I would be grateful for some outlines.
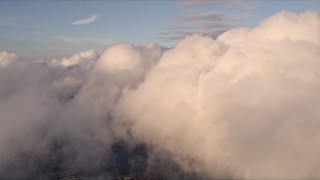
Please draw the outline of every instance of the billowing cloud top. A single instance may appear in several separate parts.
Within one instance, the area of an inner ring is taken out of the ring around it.
[[[83,51],[73,55],[74,56],[68,57],[70,58],[55,59],[50,62],[50,65],[55,66],[69,67],[72,66],[80,66],[84,68],[90,68],[98,56],[97,52],[93,49],[88,50],[84,51]]]
[[[70,24],[77,25],[87,25],[92,23],[93,22],[99,17],[98,14],[94,14],[92,15],[87,18],[75,21]]]
[[[4,68],[10,66],[11,64],[19,60],[19,58],[16,54],[5,51],[1,51],[0,54],[0,69],[1,67]]]
[[[20,59],[18,55],[17,54],[6,51],[0,51],[0,68],[7,68],[13,64],[19,61],[20,61]]]
[[[320,179],[320,115],[319,111],[320,105],[320,12],[309,11],[301,13],[281,12],[267,19],[254,28],[236,28],[222,34],[215,39],[199,34],[189,36],[177,44],[173,49],[164,50],[152,42],[137,46],[129,43],[118,44],[107,48],[99,57],[94,50],[85,51],[64,59],[56,67],[31,63],[23,68],[0,68],[0,158],[0,179],[45,179],[52,171],[66,175],[81,174],[87,179],[111,179],[115,175],[141,171],[158,173],[165,179]],[[93,63],[91,68],[74,68],[88,61]],[[5,53],[1,53],[2,58],[15,57]]]

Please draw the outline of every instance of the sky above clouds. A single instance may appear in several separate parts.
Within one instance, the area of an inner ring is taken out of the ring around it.
[[[118,1],[114,0],[106,1],[39,1],[30,0],[24,1],[12,0],[0,1],[0,49],[9,51],[16,52],[26,59],[51,59],[57,57],[61,57],[75,53],[82,50],[93,48],[100,52],[107,47],[112,44],[120,42],[132,42],[138,44],[150,41],[154,41],[166,47],[172,47],[185,36],[195,33],[201,33],[208,34],[215,37],[222,32],[231,28],[241,26],[245,26],[252,27],[257,24],[263,19],[277,12],[284,10],[299,12],[309,9],[320,9],[320,5],[319,1],[313,0],[296,0],[292,1],[282,0],[278,1],[254,0],[233,0],[221,1],[212,0],[208,1],[204,0],[198,1],[189,0],[179,1],[148,1],[144,0],[124,1]]]

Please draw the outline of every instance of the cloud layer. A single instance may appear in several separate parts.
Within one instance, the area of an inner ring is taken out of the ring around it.
[[[61,174],[81,174],[88,179],[99,179],[110,178],[114,175],[142,171],[158,173],[166,179],[188,179],[233,178],[256,179],[260,178],[295,179],[319,178],[320,160],[319,106],[320,69],[320,13],[310,11],[302,13],[281,12],[265,20],[252,29],[236,28],[219,35],[216,39],[199,34],[188,36],[171,49],[166,50],[151,42],[137,46],[129,43],[117,44],[108,48],[99,56],[94,50],[83,51],[67,58],[58,59],[45,63],[27,63],[17,59],[17,55],[5,52],[0,52],[0,62],[10,62],[0,68],[0,153],[0,179],[19,179],[27,177],[31,179],[44,179],[52,168],[58,168]]]
[[[188,8],[201,8],[210,6],[213,7],[224,7],[238,9],[245,9],[254,7],[258,0],[249,0],[251,1],[243,0],[226,0],[222,1],[218,0],[184,0],[176,5],[179,7]]]
[[[168,28],[166,32],[161,33],[161,37],[162,41],[167,42],[175,42],[183,39],[187,36],[182,34],[200,33],[206,35],[211,36],[215,38],[222,33],[232,28],[238,27],[245,22],[249,20],[249,11],[255,8],[259,1],[253,0],[248,1],[246,0],[223,0],[225,1],[217,0],[184,0],[177,3],[177,7],[178,7],[185,11],[186,14],[182,14],[174,16],[175,24],[171,27]],[[218,8],[223,8],[228,11],[221,12]]]
[[[94,14],[92,15],[87,18],[75,21],[70,24],[74,25],[87,25],[92,23],[93,22],[99,17],[98,14]]]

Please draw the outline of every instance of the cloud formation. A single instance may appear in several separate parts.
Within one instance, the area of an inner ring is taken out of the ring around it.
[[[16,54],[5,51],[1,51],[0,54],[0,67],[5,68],[9,66],[9,65],[13,63],[19,59],[17,55]]]
[[[251,1],[243,0],[223,0],[225,1],[217,0],[184,0],[176,5],[179,7],[186,8],[198,8],[211,6],[212,7],[224,7],[236,9],[245,9],[254,7],[258,0],[249,0]]]
[[[228,30],[232,28],[239,27],[244,21],[249,19],[250,17],[247,13],[256,6],[259,1],[251,0],[253,1],[241,0],[227,0],[223,1],[219,0],[184,0],[176,4],[178,8],[179,7],[187,12],[187,15],[178,15],[172,18],[177,22],[174,26],[167,29],[176,29],[173,33],[177,33],[174,35],[164,35],[168,32],[161,33],[161,39],[165,42],[174,42],[182,39],[187,36],[180,36],[186,29],[191,33],[199,33],[209,35],[213,35],[212,37],[214,38],[223,32]],[[221,8],[229,9],[227,10],[229,11],[221,13]]]
[[[314,149],[319,149],[318,136],[314,128],[319,126],[317,108],[319,102],[311,99],[320,95],[316,93],[318,79],[317,75],[319,64],[318,58],[319,54],[319,27],[320,17],[318,12],[308,12],[301,14],[282,12],[266,20],[256,28],[250,29],[239,28],[224,33],[215,40],[199,35],[194,35],[183,40],[171,51],[165,52],[157,65],[138,88],[125,94],[120,108],[121,115],[126,113],[130,120],[134,120],[133,133],[145,141],[156,144],[158,147],[165,148],[173,154],[179,164],[189,170],[204,172],[214,178],[220,167],[226,166],[234,170],[236,176],[252,179],[273,178],[315,178],[319,161],[314,159],[318,156]],[[298,64],[304,63],[303,68]],[[151,136],[152,132],[158,132]]]
[[[68,67],[75,66],[80,66],[84,68],[89,68],[93,65],[94,61],[95,60],[96,60],[98,56],[97,52],[93,49],[91,49],[89,50],[83,51],[73,55],[71,57],[59,59],[53,59],[49,64],[49,65],[54,66],[60,66],[68,68]]]
[[[74,25],[87,25],[92,23],[93,22],[99,17],[98,14],[94,14],[92,15],[87,18],[75,21],[70,24]]]
[[[216,38],[199,34],[191,35],[184,39],[171,49],[164,49],[152,42],[139,45],[124,43],[113,45],[99,55],[93,50],[84,51],[69,57],[45,63],[28,63],[24,66],[3,66],[0,70],[0,153],[0,179],[45,179],[53,171],[57,174],[67,175],[80,174],[87,179],[111,179],[115,175],[130,173],[141,171],[158,173],[165,179],[320,179],[320,132],[319,95],[320,81],[320,12],[309,11],[301,13],[281,12],[265,20],[252,29],[236,28],[223,33]],[[0,52],[2,59],[15,59],[16,55],[9,55],[5,52]]]
[[[203,13],[201,14],[194,15],[182,16],[177,16],[174,18],[178,20],[191,21],[224,21],[228,19],[228,15],[215,13]]]

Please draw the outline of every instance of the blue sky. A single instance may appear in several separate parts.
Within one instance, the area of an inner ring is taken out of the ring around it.
[[[61,1],[48,0],[44,1],[36,0],[27,0],[23,1],[19,0],[4,0],[0,2],[0,51],[4,50],[14,52],[26,59],[47,59],[68,56],[80,51],[93,48],[99,52],[112,44],[120,42],[131,42],[137,44],[149,41],[154,41],[164,46],[172,46],[181,38],[186,35],[194,32],[207,33],[213,36],[219,32],[238,26],[254,26],[260,21],[277,12],[285,10],[299,12],[309,9],[320,10],[320,2],[315,0],[293,0],[235,1],[231,0],[225,1],[219,1],[209,0],[208,3],[198,3],[201,1],[185,0],[163,0],[125,0],[109,0],[105,1],[99,0],[75,0]],[[92,15],[97,15],[87,24],[71,24],[80,20],[88,20]],[[232,2],[242,2],[237,3],[233,6]]]

